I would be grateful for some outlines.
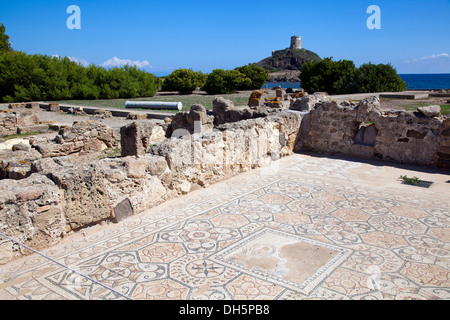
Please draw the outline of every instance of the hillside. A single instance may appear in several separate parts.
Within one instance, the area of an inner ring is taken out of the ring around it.
[[[290,70],[301,70],[303,64],[310,60],[317,61],[322,59],[315,53],[309,50],[305,49],[285,49],[273,52],[271,57],[266,58],[258,62],[253,64],[254,65],[261,67],[267,70],[272,73],[274,72]]]

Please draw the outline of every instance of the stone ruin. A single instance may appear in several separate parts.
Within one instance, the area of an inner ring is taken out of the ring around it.
[[[351,156],[368,159],[383,160],[406,164],[436,167],[450,170],[450,117],[441,115],[435,107],[425,108],[418,108],[416,112],[403,111],[381,110],[379,98],[371,97],[358,102],[345,101],[339,103],[332,101],[326,101],[317,103],[310,112],[303,117],[299,144],[294,151],[308,150],[319,153]]]
[[[146,121],[132,122],[116,131],[97,121],[81,121],[60,129],[53,139],[31,138],[27,150],[3,150],[3,169],[9,173],[0,180],[0,231],[38,250],[56,244],[66,235],[88,226],[106,221],[119,221],[130,215],[140,213],[165,201],[245,171],[265,165],[292,153],[301,119],[300,115],[283,110],[236,108],[231,101],[217,97],[213,103],[213,110],[209,111],[200,105],[193,105],[191,110],[177,113],[168,125],[156,125]],[[5,239],[0,239],[0,261],[5,262],[25,252],[17,245]],[[120,156],[100,158],[99,154],[106,148],[120,149]],[[13,174],[10,169],[23,162],[21,174]]]
[[[267,165],[294,152],[310,151],[327,154],[335,154],[437,167],[450,170],[450,119],[441,115],[432,107],[413,112],[380,110],[378,98],[373,97],[357,102],[344,101],[339,104],[324,93],[308,94],[301,92],[282,92],[276,92],[276,98],[285,103],[275,106],[261,102],[250,107],[235,107],[231,101],[220,97],[214,99],[211,112],[200,105],[193,105],[190,110],[177,113],[166,125],[156,125],[145,121],[133,122],[115,131],[98,121],[81,121],[68,128],[61,128],[53,139],[30,139],[30,146],[19,146],[2,152],[2,173],[0,181],[0,231],[38,250],[57,243],[68,234],[94,224],[110,221],[119,221],[133,214],[138,214],[167,200],[249,170]],[[18,128],[38,125],[38,120],[31,113],[8,112],[1,121],[9,124],[7,132],[17,132]],[[0,237],[0,262],[4,263],[27,252],[15,244]],[[120,157],[98,157],[105,148],[120,149]]]

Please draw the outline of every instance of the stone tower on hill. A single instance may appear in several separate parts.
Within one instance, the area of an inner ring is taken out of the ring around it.
[[[291,37],[291,40],[290,49],[300,49],[302,48],[301,43],[301,38],[302,37],[298,36],[295,35]]]

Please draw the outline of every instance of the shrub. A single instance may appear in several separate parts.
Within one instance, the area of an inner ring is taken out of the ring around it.
[[[332,58],[326,58],[317,62],[308,61],[303,65],[300,76],[302,87],[305,91],[310,92],[324,91],[330,94],[335,94],[344,93],[352,90],[351,84],[351,80],[356,69],[354,63],[348,60],[332,61]]]
[[[232,93],[239,89],[244,88],[251,86],[251,79],[246,77],[243,74],[236,70],[231,70],[215,69],[208,76],[202,88],[205,91],[210,94],[225,94]]]
[[[305,63],[301,71],[300,79],[302,87],[305,91],[310,92],[324,91],[330,94],[361,93],[368,92],[393,92],[406,90],[407,86],[390,64],[381,64],[375,65],[370,63],[361,65],[360,68],[356,68],[353,62],[348,60],[332,61],[332,58],[326,58],[317,62],[309,62]]]
[[[190,94],[198,87],[202,87],[206,79],[206,75],[201,72],[202,71],[196,72],[190,69],[178,69],[173,71],[170,75],[165,78],[162,87],[162,91],[177,91],[181,94]]]
[[[125,66],[121,68],[112,68],[108,70],[98,66],[92,65],[85,67],[65,57],[59,58],[36,54],[32,55],[3,48],[10,38],[4,34],[4,26],[0,24],[0,101],[7,102],[23,101],[85,99],[100,99],[147,97],[154,96],[161,85],[161,81],[152,74],[139,69],[134,66]]]
[[[248,65],[246,66],[240,67],[236,69],[238,71],[251,80],[251,82],[250,86],[238,88],[238,89],[243,90],[255,90],[260,89],[267,80],[268,80],[269,76],[269,71],[266,70],[260,67],[253,65]]]
[[[125,66],[121,68],[112,68],[108,70],[101,67],[92,65],[86,68],[66,58],[54,58],[44,55],[28,55],[24,53],[11,51],[0,54],[0,100],[11,102],[12,101],[58,100],[81,99],[100,99],[150,97],[155,95],[161,84],[160,80],[150,73],[140,70],[133,66]]]
[[[379,64],[377,65],[369,63],[361,65],[359,69],[355,72],[354,82],[357,92],[394,92],[403,91],[407,89],[407,85],[406,84],[397,73],[395,69],[392,65],[388,64]]]

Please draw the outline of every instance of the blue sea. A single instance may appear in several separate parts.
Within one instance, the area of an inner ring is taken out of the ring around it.
[[[423,89],[427,90],[434,89],[450,89],[450,74],[399,74],[400,77],[405,81],[408,86],[408,90],[418,90]],[[301,88],[301,82],[268,82],[264,84],[263,88],[272,88],[279,85],[283,88],[289,88],[297,89]]]
[[[408,86],[408,90],[429,89],[450,89],[450,74],[398,74],[404,80]]]

